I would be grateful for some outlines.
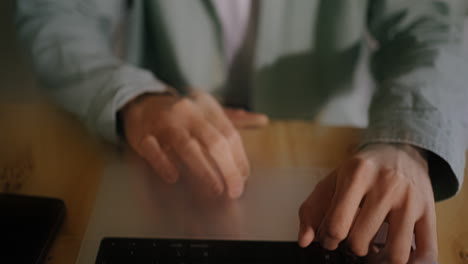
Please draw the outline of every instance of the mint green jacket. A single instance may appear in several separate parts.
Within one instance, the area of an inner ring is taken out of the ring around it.
[[[437,201],[455,195],[463,180],[467,142],[468,68],[461,54],[462,16],[465,9],[461,0],[263,0],[260,6],[248,106],[255,110],[265,112],[274,118],[314,118],[331,98],[347,92],[360,54],[366,49],[371,50],[369,65],[376,87],[369,110],[369,125],[361,145],[380,142],[407,143],[428,150],[431,179]],[[116,113],[126,102],[143,93],[163,91],[168,84],[184,92],[188,87],[205,88],[214,93],[222,94],[227,84],[227,72],[222,51],[222,28],[211,0],[135,0],[127,13],[130,19],[124,35],[126,47],[123,57],[116,55],[113,30],[120,21],[117,0],[17,0],[18,34],[30,56],[45,90],[61,105],[78,116],[93,130],[110,140],[118,141],[116,130]]]

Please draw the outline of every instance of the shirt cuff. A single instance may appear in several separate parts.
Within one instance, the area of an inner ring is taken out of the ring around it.
[[[122,139],[117,132],[117,114],[119,110],[131,100],[145,93],[162,93],[168,91],[167,85],[155,78],[151,72],[128,65],[122,66],[110,76],[109,81],[106,86],[106,91],[105,95],[97,96],[99,100],[94,103],[95,107],[101,107],[103,111],[95,111],[101,114],[95,120],[98,133],[106,139],[114,143],[121,143]]]
[[[455,136],[456,132],[456,128],[450,129],[441,129],[421,120],[420,116],[412,118],[406,113],[393,113],[391,118],[381,121],[372,121],[363,138],[359,146],[361,148],[368,144],[377,143],[403,143],[412,145],[428,151],[428,155],[427,159],[429,168],[429,175],[431,179],[435,200],[439,201],[447,199],[454,195],[458,192],[463,181],[465,161],[465,153],[464,144],[456,142],[457,138],[461,140],[459,136]]]

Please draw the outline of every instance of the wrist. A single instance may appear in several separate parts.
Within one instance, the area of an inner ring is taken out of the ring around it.
[[[390,144],[404,151],[410,155],[411,156],[418,159],[419,160],[423,160],[427,165],[428,154],[427,150],[424,149],[411,144],[401,143],[394,143]]]
[[[166,91],[155,93],[156,92],[149,93],[145,93],[141,94],[134,98],[130,100],[122,107],[117,111],[116,116],[116,132],[119,137],[124,141],[126,141],[126,121],[130,118],[129,116],[135,115],[134,112],[137,112],[141,105],[148,99],[155,97],[172,97],[179,96],[176,90],[167,86]]]
[[[403,151],[420,163],[424,164],[425,168],[428,164],[429,153],[428,151],[424,149],[411,144],[403,143],[386,143],[382,142],[380,143],[371,143],[366,145],[362,147],[359,151],[370,149],[381,146],[389,146],[401,151]]]

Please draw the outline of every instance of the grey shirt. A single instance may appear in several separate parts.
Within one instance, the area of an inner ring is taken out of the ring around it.
[[[437,200],[445,199],[456,193],[462,183],[464,174],[467,126],[463,117],[468,111],[467,69],[465,58],[461,57],[462,14],[465,9],[462,0],[354,0],[270,0],[261,2],[258,17],[249,92],[249,106],[274,118],[290,118],[313,119],[320,113],[328,101],[352,88],[349,84],[363,49],[370,47],[372,53],[369,59],[370,68],[376,87],[369,111],[369,124],[361,145],[380,142],[407,143],[425,149],[429,152],[430,175]],[[116,113],[126,102],[145,92],[161,92],[167,84],[185,92],[187,87],[204,88],[216,94],[223,94],[229,89],[228,74],[222,55],[222,34],[219,20],[210,0],[171,0],[135,1],[131,10],[126,55],[122,60],[113,51],[112,29],[118,19],[114,1],[98,0],[18,0],[17,23],[20,37],[30,54],[44,87],[56,101],[81,118],[93,130],[110,140],[118,141],[116,130]]]

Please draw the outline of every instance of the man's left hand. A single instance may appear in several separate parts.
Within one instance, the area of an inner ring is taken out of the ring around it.
[[[324,248],[331,250],[336,249],[340,243],[344,241],[351,251],[358,256],[368,255],[371,263],[393,263],[398,264],[435,263],[437,259],[437,242],[435,205],[431,183],[428,173],[428,166],[426,160],[417,148],[404,144],[371,144],[347,160],[332,173],[320,182],[302,205],[299,212],[300,218],[299,244],[303,247],[308,246],[314,240],[319,241]],[[380,251],[374,247],[372,242],[377,232],[384,222],[388,223],[388,233],[385,245]],[[411,250],[413,238],[413,233],[416,246],[415,250]]]

